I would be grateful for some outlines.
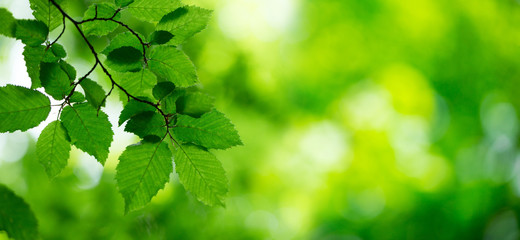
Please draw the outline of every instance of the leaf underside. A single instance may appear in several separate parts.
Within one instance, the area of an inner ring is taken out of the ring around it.
[[[155,143],[145,142],[135,145],[128,146],[119,158],[119,163],[116,169],[116,179],[119,190],[125,200],[125,212],[140,208],[147,204],[168,181],[170,175],[173,170],[172,155],[166,143],[160,141]]]
[[[227,192],[227,179],[223,167],[213,154],[202,148],[192,145],[181,145],[175,156],[176,172],[178,173],[180,181],[186,189],[194,194],[199,201],[211,206],[219,205],[224,206],[224,197]]]
[[[167,80],[173,83],[178,87],[188,87],[193,85],[198,82],[198,78],[196,72],[195,67],[189,58],[183,52],[172,46],[159,46],[151,50],[150,56],[149,65],[152,72],[154,72],[158,76]]]
[[[46,128],[42,131],[38,139],[36,146],[36,153],[38,157],[39,161],[44,167],[48,176],[52,178],[59,174],[66,166],[70,153],[71,147],[68,135],[65,129],[60,121],[56,120],[48,124]]]
[[[101,164],[104,164],[108,156],[110,146],[113,139],[113,132],[108,117],[104,112],[100,111],[99,112],[88,103],[80,103],[72,106],[68,106],[64,108],[61,114],[61,120],[69,135],[73,145],[96,158]]]
[[[215,110],[214,110],[203,115],[199,118],[193,118],[189,116],[181,115],[178,118],[176,126],[173,128],[175,136],[180,140],[184,142],[190,142],[207,148],[222,149],[226,149],[237,145],[241,145],[242,143],[238,134],[232,123],[221,113]]]
[[[158,23],[164,15],[173,11],[182,5],[180,0],[135,0],[132,4],[128,5],[127,10],[129,12],[135,17],[143,21],[154,23]]]
[[[50,104],[50,100],[40,92],[22,87],[12,85],[8,85],[4,87],[0,87],[0,132],[13,132],[17,130],[25,131],[38,125],[47,118],[51,109]]]

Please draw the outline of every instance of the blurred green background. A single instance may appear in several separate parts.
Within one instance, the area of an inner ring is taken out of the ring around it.
[[[520,193],[519,109],[520,103],[520,0],[416,0],[412,1],[390,0],[190,0],[185,2],[214,10],[214,17],[207,29],[182,46],[197,66],[204,91],[216,98],[216,106],[235,122],[245,146],[214,152],[223,163],[230,181],[230,189],[225,208],[209,208],[196,201],[179,183],[176,175],[145,209],[124,216],[122,198],[116,189],[114,175],[117,158],[126,145],[138,140],[119,128],[105,169],[91,157],[75,149],[67,170],[51,182],[35,157],[35,138],[43,126],[28,133],[0,134],[0,183],[6,184],[27,201],[36,214],[43,239],[337,239],[350,240],[373,239],[519,239]],[[21,43],[0,37],[0,83],[28,84],[23,61]],[[69,28],[63,42],[68,49],[70,62],[81,72],[88,70],[91,57],[73,29]],[[30,18],[28,1],[1,0],[0,7],[7,7],[19,18]],[[122,107],[114,95],[107,109],[113,114]],[[71,11],[78,17],[90,1],[79,2]],[[142,33],[150,33],[146,25],[134,24]],[[99,50],[108,39],[95,39]]]

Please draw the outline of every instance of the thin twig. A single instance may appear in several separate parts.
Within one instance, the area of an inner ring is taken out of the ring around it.
[[[64,15],[62,19],[63,23],[63,27],[61,32],[58,36],[53,42],[48,45],[48,47],[52,46],[54,44],[61,38],[65,31],[66,26],[65,19]]]
[[[74,92],[74,90],[78,84],[90,74],[95,68],[98,64],[102,68],[103,72],[107,75],[113,85],[117,86],[120,90],[124,92],[128,97],[140,102],[153,106],[164,118],[167,124],[169,121],[168,114],[164,113],[159,107],[159,105],[146,100],[141,99],[132,95],[124,88],[115,81],[110,73],[106,67],[102,63],[95,49],[91,43],[83,32],[80,26],[81,22],[82,23],[86,21],[76,21],[62,9],[62,7],[53,0],[49,0],[60,12],[63,16],[73,23],[76,28],[87,45],[95,59],[95,64],[94,66],[85,77],[81,78],[78,82],[74,84],[74,87],[70,94],[67,97],[65,102],[67,103]],[[107,20],[108,21],[115,21],[122,26],[126,26],[127,29],[137,36],[140,41],[143,45],[144,50],[144,43],[137,33],[130,28],[125,24],[121,22],[114,20]]]

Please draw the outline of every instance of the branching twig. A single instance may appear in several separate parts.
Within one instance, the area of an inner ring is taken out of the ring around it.
[[[102,68],[103,72],[107,75],[111,82],[113,86],[115,85],[117,87],[129,97],[137,101],[153,106],[164,118],[167,124],[169,120],[168,114],[164,113],[159,107],[159,104],[153,103],[149,101],[141,99],[132,95],[124,88],[115,81],[110,73],[106,67],[102,63],[97,53],[92,44],[88,39],[82,30],[80,26],[83,22],[98,20],[113,21],[128,29],[133,34],[139,39],[143,46],[143,51],[146,45],[138,35],[138,34],[125,24],[121,22],[114,20],[111,18],[105,19],[97,18],[81,21],[76,21],[62,9],[60,5],[55,2],[55,0],[50,0],[51,3],[59,10],[63,17],[68,19],[71,23],[72,22],[89,48],[95,59],[95,65],[85,76],[81,78],[78,82],[74,83],[74,87],[70,93],[66,98],[64,104],[69,102],[70,98],[74,92],[75,88],[80,84],[82,80],[86,78],[96,67],[98,65]],[[111,94],[113,89],[110,90],[109,94]],[[117,14],[118,10],[113,17]],[[142,53],[145,55],[145,52]]]
[[[98,21],[110,21],[116,23],[125,28],[130,32],[138,39],[142,46],[143,54],[143,59],[146,65],[147,64],[146,51],[146,46],[149,46],[149,43],[144,42],[144,41],[138,33],[136,32],[126,24],[120,21],[114,19],[115,15],[122,9],[118,9],[112,17],[108,18],[97,18],[97,17],[90,19],[79,21],[78,24],[82,24],[87,22]]]

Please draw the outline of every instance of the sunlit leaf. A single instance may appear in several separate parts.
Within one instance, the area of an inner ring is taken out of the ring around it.
[[[72,106],[68,106],[63,109],[60,119],[67,130],[73,145],[96,158],[101,164],[104,164],[108,156],[110,146],[113,139],[113,135],[112,126],[108,119],[108,116],[102,111],[99,112],[88,103],[80,103]]]
[[[135,17],[143,21],[151,22],[152,23],[156,23],[166,14],[173,11],[182,5],[180,0],[135,0],[132,4],[128,5],[127,10],[129,12]]]
[[[59,62],[60,66],[64,72],[68,75],[70,81],[73,82],[75,80],[77,72],[76,71],[74,67],[65,61],[61,60]]]
[[[151,89],[154,87],[157,82],[157,78],[149,69],[144,69],[138,72],[133,72],[119,73],[115,74],[115,80],[133,96],[143,96],[152,98],[152,93]],[[124,93],[120,93],[122,98],[126,98],[126,95]]]
[[[52,178],[56,176],[66,167],[70,152],[71,148],[71,144],[67,133],[65,129],[60,121],[56,120],[48,124],[42,131],[38,139],[36,146],[36,154],[40,163],[44,166],[46,172],[49,177]]]
[[[82,102],[86,100],[84,95],[80,92],[75,91],[70,98],[69,101],[73,103],[77,103]]]
[[[224,206],[224,198],[228,190],[227,179],[223,167],[213,154],[202,148],[191,145],[181,145],[175,155],[176,172],[178,173],[180,182],[184,185],[185,188],[196,196],[198,200],[210,206],[219,205]]]
[[[46,63],[42,62],[40,66],[40,78],[42,86],[45,88],[45,92],[50,95],[56,100],[60,100],[69,94],[73,87],[71,86],[69,77],[65,71],[61,68],[60,64],[56,63]]]
[[[196,72],[195,67],[191,61],[183,52],[172,46],[158,46],[151,51],[150,56],[149,65],[151,70],[160,77],[164,78],[169,81],[175,84],[176,87],[187,87],[193,85],[198,82],[198,78]]]
[[[160,106],[163,111],[167,113],[176,113],[176,102],[179,97],[185,94],[185,89],[181,89],[175,88],[174,84],[170,82],[163,82],[159,83],[154,87],[153,92],[155,98],[160,100]]]
[[[44,23],[48,28],[51,31],[61,25],[63,21],[63,18],[60,11],[48,0],[29,0],[31,9],[33,10],[33,16],[38,20]],[[59,0],[55,1],[63,8],[67,1]]]
[[[130,32],[125,32],[117,35],[112,39],[110,44],[101,52],[107,56],[106,65],[113,69],[120,72],[133,71],[138,71],[143,68],[143,51],[142,46],[138,38]]]
[[[166,133],[166,124],[163,116],[156,112],[146,111],[148,112],[143,112],[133,116],[128,122],[125,127],[125,131],[133,133],[142,138],[152,135],[157,136],[162,138]]]
[[[4,87],[0,87],[0,132],[13,132],[17,130],[24,131],[37,126],[47,118],[51,109],[50,104],[50,100],[40,92],[26,88],[12,85],[8,85]]]
[[[125,200],[125,213],[145,206],[169,180],[169,175],[173,172],[172,159],[172,155],[166,143],[160,141],[158,142],[145,142],[135,145],[128,146],[119,158],[119,163],[117,166],[116,179],[119,190]]]
[[[31,46],[37,46],[45,42],[47,38],[48,32],[49,34],[48,28],[43,22],[35,20],[17,20],[17,24],[16,28],[15,33],[16,38],[21,40],[25,44]]]
[[[132,117],[138,114],[145,112],[152,111],[152,112],[156,110],[154,107],[148,104],[141,102],[138,101],[134,99],[131,99],[125,106],[122,111],[119,118],[118,124],[121,125]]]
[[[133,2],[135,1],[133,0],[115,0],[116,5],[120,7],[125,7],[127,6]]]
[[[27,44],[24,48],[24,52],[23,52],[25,63],[26,61],[26,66],[28,74],[31,79],[31,88],[35,89],[41,87],[40,74],[40,63],[43,59],[45,52],[45,47],[41,45],[33,47],[31,46],[27,46]]]
[[[194,117],[199,117],[203,114],[210,111],[213,107],[213,103],[214,99],[206,94],[198,92],[189,92],[179,97],[179,98],[176,102],[177,112],[183,114],[188,115]]]
[[[80,84],[83,89],[85,92],[85,96],[88,102],[96,109],[97,109],[101,106],[105,105],[104,101],[106,94],[102,87],[97,83],[94,81],[90,79],[87,78],[82,80]]]
[[[168,14],[163,17],[158,24],[156,29],[170,32],[174,37],[168,42],[175,45],[183,43],[187,39],[206,28],[206,24],[207,25],[211,16],[212,11],[205,9],[193,6],[183,6]]]
[[[82,28],[85,34],[86,35],[90,35],[103,36],[108,34],[115,30],[119,26],[118,23],[102,20],[95,20],[93,21],[86,22],[82,24]],[[114,5],[109,3],[97,3],[89,6],[84,15],[83,19],[85,20],[97,18],[111,18],[118,8]],[[114,16],[114,20],[120,20],[122,14],[118,13]]]
[[[182,115],[179,116],[173,130],[176,138],[184,142],[193,143],[207,148],[222,149],[226,149],[230,147],[242,144],[239,135],[231,121],[224,116],[225,115],[215,110],[214,110],[203,115],[199,118],[193,118],[188,116]]]

